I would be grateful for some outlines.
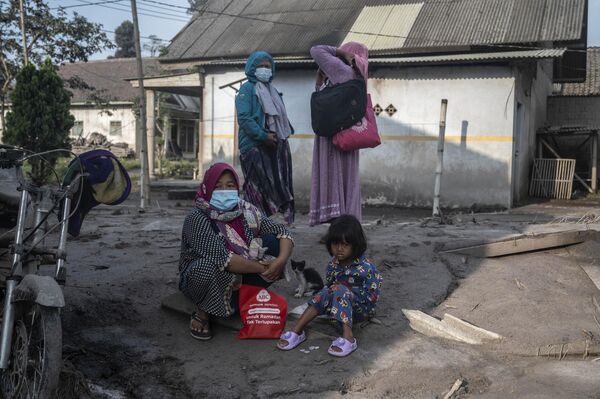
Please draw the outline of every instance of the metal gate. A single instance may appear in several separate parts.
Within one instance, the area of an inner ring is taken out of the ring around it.
[[[570,199],[572,194],[573,179],[575,171],[576,159],[552,159],[538,158],[534,160],[532,176],[529,193],[530,197],[561,199]]]

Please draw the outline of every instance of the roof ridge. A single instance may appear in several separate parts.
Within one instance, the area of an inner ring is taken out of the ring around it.
[[[134,57],[125,57],[121,58],[116,58],[92,60],[85,61],[69,62],[62,65],[77,64],[101,63],[117,62],[122,61],[131,61],[133,62],[137,59]],[[158,57],[142,57],[143,62],[144,61],[150,61],[157,60],[160,58]]]

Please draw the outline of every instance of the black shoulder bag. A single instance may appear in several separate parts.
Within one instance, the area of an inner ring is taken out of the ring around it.
[[[313,130],[317,135],[325,137],[332,137],[337,133],[350,127],[361,121],[366,112],[367,98],[366,82],[362,78],[350,80],[340,84],[326,88],[320,91],[313,92],[311,96],[311,121]]]

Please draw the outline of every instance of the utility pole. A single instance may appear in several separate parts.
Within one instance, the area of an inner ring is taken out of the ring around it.
[[[28,53],[26,37],[25,24],[25,20],[24,9],[23,0],[19,0],[20,12],[20,22],[22,37],[23,54],[24,60],[24,66],[27,66],[29,62],[28,61]]]
[[[140,119],[141,141],[141,152],[140,150],[141,162],[140,189],[140,210],[145,210],[146,203],[150,200],[149,179],[148,146],[146,123],[146,99],[143,78],[144,78],[141,51],[139,28],[138,22],[136,0],[131,0],[131,5],[134,28],[134,35],[137,65],[140,105]]]

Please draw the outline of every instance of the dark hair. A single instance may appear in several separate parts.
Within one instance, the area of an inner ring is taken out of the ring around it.
[[[328,251],[332,256],[331,244],[346,242],[352,246],[352,257],[355,258],[362,256],[365,252],[367,248],[367,244],[365,235],[361,225],[357,218],[352,215],[341,215],[341,216],[332,221],[328,231],[324,238],[325,244]]]

